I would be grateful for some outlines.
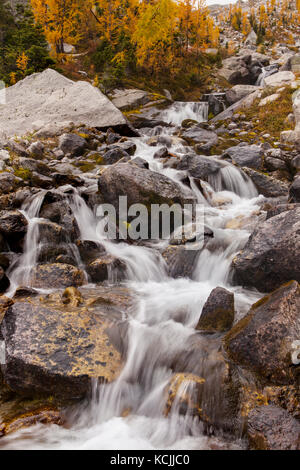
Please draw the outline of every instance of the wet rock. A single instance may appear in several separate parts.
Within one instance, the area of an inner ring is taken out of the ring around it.
[[[75,286],[76,287],[83,285],[85,281],[84,273],[77,268],[71,265],[61,263],[55,263],[53,264],[44,264],[36,266],[32,271],[31,277],[31,281],[32,287],[41,288],[59,288]]]
[[[22,179],[18,178],[12,174],[10,173],[2,172],[4,173],[0,173],[0,195],[8,194],[9,193],[15,191],[24,184]]]
[[[61,226],[65,231],[73,242],[79,235],[79,230],[77,222],[67,201],[63,200],[47,203],[47,198],[45,198],[40,212],[39,217],[46,219],[52,222]]]
[[[3,295],[1,295],[0,298],[0,340],[4,340],[3,339],[1,332],[1,324],[5,315],[6,311],[7,310],[9,306],[13,305],[14,301],[10,298],[7,297]],[[0,390],[1,388],[1,376],[0,378]],[[0,372],[0,377],[1,375],[1,370]]]
[[[75,175],[68,173],[62,172],[52,173],[53,182],[54,180],[54,185],[58,186],[71,185],[75,187],[79,187],[84,185],[84,181],[79,177]],[[70,171],[74,171],[74,167],[70,167]]]
[[[167,147],[163,147],[161,148],[156,152],[155,153],[153,156],[154,159],[160,159],[165,158],[167,157],[169,153]]]
[[[11,390],[22,393],[52,395],[61,399],[76,399],[81,398],[89,392],[92,378],[96,378],[103,381],[110,382],[117,377],[122,366],[121,355],[111,342],[109,330],[113,327],[112,321],[105,320],[94,310],[85,306],[78,308],[74,311],[73,307],[65,304],[51,303],[45,305],[37,299],[31,299],[31,302],[17,302],[7,310],[1,328],[6,347],[6,365],[4,373],[4,380],[9,386]]]
[[[273,207],[267,209],[267,219],[269,219],[275,216],[287,211],[297,209],[295,208],[300,207],[300,204],[276,204],[275,206],[271,206]]]
[[[287,196],[289,189],[289,184],[283,181],[279,180],[272,176],[253,169],[246,167],[242,167],[243,171],[251,178],[259,193],[267,197],[272,197]]]
[[[300,450],[300,423],[285,410],[273,405],[257,407],[249,413],[248,420],[248,427],[247,432],[251,448],[258,450]]]
[[[68,235],[61,226],[55,223],[48,220],[42,220],[38,222],[39,242],[44,243],[61,244],[59,243],[67,241],[68,237]]]
[[[109,145],[113,144],[117,142],[121,139],[121,135],[118,134],[112,131],[114,130],[110,129],[107,132],[107,136],[106,141],[108,145]]]
[[[281,385],[294,383],[299,375],[299,371],[292,358],[294,341],[299,340],[300,319],[299,315],[300,303],[300,288],[298,282],[291,281],[254,304],[247,315],[239,322],[233,328],[226,336],[224,342],[227,353],[233,361],[248,368],[261,378],[271,383]]]
[[[255,169],[261,169],[263,165],[263,151],[260,146],[254,145],[247,146],[240,146],[232,147],[226,150],[222,157],[223,158],[228,158],[238,165],[242,167],[247,167]]]
[[[105,202],[111,203],[118,211],[119,201],[119,196],[127,196],[128,200],[128,206],[138,203],[143,204],[151,210],[151,204],[167,204],[172,205],[176,203],[181,205],[195,200],[190,191],[185,193],[178,184],[165,176],[149,170],[141,168],[135,165],[127,163],[121,163],[107,168],[101,175],[98,182],[99,190],[103,197]]]
[[[295,179],[289,190],[289,198],[290,202],[299,203],[300,203],[300,176],[296,178]]]
[[[28,224],[27,220],[23,214],[20,211],[16,210],[14,211],[0,211],[0,233],[4,235],[5,238],[16,236],[24,236],[27,230],[27,226]]]
[[[68,154],[72,156],[78,156],[82,155],[84,151],[87,146],[87,141],[82,137],[76,134],[63,134],[59,139],[59,149],[63,151],[65,155]]]
[[[234,294],[221,287],[216,287],[211,293],[203,308],[200,319],[196,328],[198,330],[206,331],[211,333],[218,332],[223,332],[228,330],[232,327],[234,319]]]
[[[4,271],[2,267],[0,267],[0,294],[4,293],[8,288],[10,286],[10,282]]]
[[[239,253],[233,261],[234,275],[236,282],[241,285],[257,288],[260,292],[270,292],[284,283],[294,279],[300,282],[300,207],[275,216],[260,224],[252,234],[243,251]]]
[[[169,246],[163,251],[162,255],[166,263],[168,275],[173,278],[191,278],[193,274],[195,264],[200,254],[200,250],[187,249],[183,246],[176,246],[172,245],[174,246]]]
[[[14,295],[14,299],[22,298],[27,297],[33,297],[39,295],[39,292],[36,290],[32,288],[24,286],[22,286],[17,288],[15,293]]]
[[[67,288],[66,288],[62,295],[62,300],[64,304],[70,305],[74,307],[76,307],[80,306],[83,302],[83,298],[79,290],[74,287],[69,287]]]
[[[115,163],[116,163],[123,158],[128,158],[128,153],[124,150],[120,148],[116,148],[111,150],[110,150],[103,155],[103,164],[106,165],[112,165]]]
[[[108,280],[114,280],[116,282],[123,280],[126,276],[126,264],[121,260],[110,255],[106,255],[96,259],[88,265],[86,269],[91,281],[96,283],[101,282]]]
[[[204,129],[201,124],[199,124],[192,127],[181,132],[181,137],[186,140],[190,144],[198,144],[197,149],[198,152],[208,152],[214,146],[218,144],[218,137],[215,132]]]
[[[0,431],[3,437],[4,436],[17,432],[18,430],[40,424],[49,425],[62,425],[63,423],[62,413],[58,410],[50,407],[46,407],[44,408],[31,410],[28,412],[17,416],[9,422],[5,422],[0,425]]]
[[[99,257],[99,255],[103,254],[106,252],[105,248],[101,244],[94,241],[84,240],[76,240],[76,245],[79,251],[80,257],[84,264],[88,264],[95,260],[95,259]]]
[[[180,161],[176,168],[179,170],[187,170],[189,175],[195,178],[197,178],[205,181],[209,181],[210,177],[216,176],[220,170],[224,165],[223,163],[213,158],[200,155],[185,155]]]
[[[55,244],[51,243],[44,243],[39,246],[37,257],[37,262],[41,264],[50,263],[57,263],[68,264],[73,266],[77,266],[78,260],[74,251],[74,247],[72,247],[70,243],[59,243]]]
[[[205,380],[202,378],[192,374],[184,373],[176,373],[170,380],[165,390],[166,400],[164,415],[168,416],[171,411],[175,411],[174,409],[176,406],[176,411],[185,415],[188,414],[194,416],[198,416],[202,413],[199,407],[199,399]]]
[[[131,160],[131,164],[132,163],[140,167],[140,168],[149,169],[149,163],[145,160],[140,157],[135,157],[135,158]]]

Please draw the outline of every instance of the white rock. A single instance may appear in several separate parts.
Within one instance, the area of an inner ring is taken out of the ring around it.
[[[74,82],[50,68],[41,73],[34,74],[6,89],[6,105],[0,105],[0,137],[21,136],[33,131],[32,123],[43,122],[44,126],[56,127],[58,131],[65,128],[61,123],[72,122],[76,125],[85,125],[91,127],[105,128],[119,126],[129,129],[128,122],[122,114],[99,89],[94,87],[89,83],[85,81]]]
[[[269,103],[273,102],[280,98],[280,94],[276,93],[268,96],[261,100],[259,104],[259,107],[262,107],[268,104]]]
[[[293,72],[287,71],[282,71],[274,74],[270,76],[265,78],[265,84],[266,86],[275,87],[279,87],[283,85],[291,84],[295,79],[296,78]]]
[[[112,102],[118,109],[123,110],[133,109],[140,106],[147,104],[150,100],[148,92],[142,90],[136,89],[123,89],[125,90],[118,89],[114,89],[111,95]]]

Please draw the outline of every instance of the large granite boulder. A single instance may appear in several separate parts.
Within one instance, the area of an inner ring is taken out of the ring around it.
[[[39,131],[50,126],[54,132],[58,133],[72,123],[76,126],[83,124],[89,127],[105,129],[112,127],[121,129],[129,135],[136,135],[122,114],[99,89],[94,87],[86,81],[74,82],[50,68],[42,72],[31,75],[6,89],[6,105],[0,105],[0,137],[7,138],[15,135],[20,136],[35,131]]]
[[[297,281],[291,281],[254,304],[247,315],[239,322],[233,328],[226,336],[224,342],[226,350],[230,358],[235,362],[246,367],[256,374],[261,379],[273,384],[282,385],[297,383],[300,378],[300,371],[293,357],[295,342],[299,340],[300,320],[300,287]]]
[[[5,381],[13,391],[22,393],[51,395],[63,399],[76,399],[84,397],[90,390],[91,382],[93,378],[108,382],[117,378],[122,366],[121,351],[114,345],[118,343],[113,337],[119,334],[113,328],[113,320],[101,317],[102,308],[101,302],[94,308],[85,304],[75,309],[72,304],[49,302],[44,303],[36,298],[29,301],[19,301],[8,308],[1,326],[1,330],[5,341],[6,359],[4,374]]]
[[[267,174],[263,172],[254,170],[253,168],[243,167],[243,171],[250,177],[259,193],[268,198],[284,196],[287,196],[289,191],[289,185],[286,181],[279,180],[270,174]]]
[[[226,150],[222,157],[225,158],[229,158],[233,162],[242,167],[248,167],[256,169],[261,169],[263,165],[263,155],[264,153],[261,147],[257,145],[246,145],[244,146],[237,146],[229,148]]]
[[[253,85],[236,85],[229,89],[226,93],[226,98],[229,104],[231,105],[235,103],[254,92],[259,89],[261,89],[257,86]]]
[[[211,333],[219,332],[223,332],[231,328],[234,320],[234,294],[221,287],[216,287],[211,293],[204,306],[196,329],[199,330]]]
[[[252,234],[243,251],[238,254],[233,261],[234,276],[237,283],[245,286],[257,288],[260,292],[270,292],[279,287],[283,283],[292,280],[300,281],[300,208],[298,207],[273,217],[260,224]]]

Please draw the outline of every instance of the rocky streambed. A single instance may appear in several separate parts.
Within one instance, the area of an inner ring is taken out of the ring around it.
[[[114,117],[123,121],[106,126],[59,122],[52,126],[45,122],[35,134],[21,138],[7,138],[0,153],[2,168],[0,175],[0,266],[0,317],[1,323],[0,448],[67,449],[299,449],[299,425],[300,257],[300,210],[296,179],[297,147],[273,147],[257,141],[246,142],[234,131],[243,119],[237,117],[222,123],[222,128],[207,122],[207,103],[175,103],[166,109],[150,108],[132,118],[132,127],[115,110]],[[167,239],[143,237],[121,240],[122,223],[116,227],[116,241],[106,235],[107,219],[99,213],[99,205],[110,204],[118,211],[119,196],[127,196],[129,205],[142,204],[152,211],[154,204],[196,205],[203,216],[204,228],[201,239],[193,230],[178,241],[172,232]],[[222,129],[227,129],[235,144],[220,152]]]

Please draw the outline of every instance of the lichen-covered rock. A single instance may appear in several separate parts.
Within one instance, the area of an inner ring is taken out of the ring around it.
[[[60,263],[55,263],[51,264],[42,264],[37,266],[32,270],[31,277],[31,283],[32,287],[39,288],[57,288],[70,287],[72,286],[77,287],[82,286],[85,282],[85,277],[83,271],[71,265]]]
[[[288,196],[289,186],[287,182],[276,179],[274,176],[246,167],[243,167],[243,171],[250,177],[253,182],[259,193],[266,197],[273,197]]]
[[[177,203],[182,206],[186,203],[192,203],[195,199],[189,188],[185,192],[180,185],[163,175],[137,166],[129,163],[119,163],[109,167],[101,174],[98,182],[99,190],[103,196],[104,202],[114,205],[117,211],[119,210],[119,196],[127,196],[128,207],[137,203],[145,205],[150,213],[153,204],[165,204],[172,205]]]
[[[257,145],[247,145],[245,146],[237,146],[227,149],[223,155],[223,158],[229,158],[238,165],[242,167],[247,167],[255,169],[261,169],[263,165],[263,151],[261,147]]]
[[[121,260],[110,255],[106,255],[96,259],[89,264],[86,269],[89,276],[92,282],[103,282],[107,280],[111,280],[118,281],[123,280],[126,276],[126,264]]]
[[[84,151],[87,146],[87,141],[82,137],[76,134],[70,133],[68,134],[63,134],[59,139],[59,149],[63,151],[65,155],[66,154],[70,154],[72,156],[77,156],[82,155]]]
[[[98,310],[84,305],[75,308],[71,305],[47,302],[41,303],[40,299],[31,299],[30,301],[18,302],[8,308],[1,326],[1,330],[5,341],[6,355],[6,365],[4,373],[4,380],[13,391],[23,393],[52,395],[61,399],[77,399],[86,395],[90,389],[91,378],[95,378],[103,381],[110,382],[118,377],[122,366],[121,354],[114,345],[117,341],[110,339],[114,321],[103,318]]]
[[[189,175],[196,178],[206,181],[210,181],[210,178],[216,176],[221,169],[225,165],[221,161],[217,161],[217,160],[211,157],[207,157],[202,155],[185,155],[180,161],[178,165],[177,164],[177,169],[182,170],[187,170]]]
[[[188,129],[186,129],[181,132],[181,137],[191,144],[198,144],[199,151],[202,150],[202,152],[209,152],[213,146],[218,144],[218,137],[216,133],[212,131],[204,129],[201,125],[202,124],[198,124]]]
[[[299,339],[300,319],[299,313],[300,309],[300,288],[298,282],[292,281],[276,290],[253,305],[246,317],[236,324],[226,336],[224,342],[227,353],[233,361],[248,368],[261,378],[271,383],[280,385],[291,384],[299,379],[299,369],[293,360],[293,343]]]
[[[24,235],[26,232],[28,223],[26,218],[18,209],[13,211],[0,211],[0,232],[6,237],[14,235]]]
[[[273,405],[258,407],[251,411],[248,417],[248,424],[247,433],[251,448],[258,450],[300,450],[300,423],[295,419],[285,410]]]
[[[252,234],[243,251],[238,254],[233,261],[234,275],[235,281],[240,285],[257,288],[260,292],[270,292],[279,287],[284,283],[293,280],[300,281],[300,207],[287,211],[275,216],[260,224]]]
[[[191,415],[200,416],[202,411],[199,405],[199,399],[201,395],[201,390],[205,381],[204,379],[195,375],[186,373],[176,373],[170,380],[166,388],[166,403],[164,411],[165,416],[168,416],[172,411]]]
[[[213,333],[216,332],[223,332],[231,328],[234,320],[234,294],[221,287],[218,287],[213,290],[204,306],[196,330],[202,330]]]

